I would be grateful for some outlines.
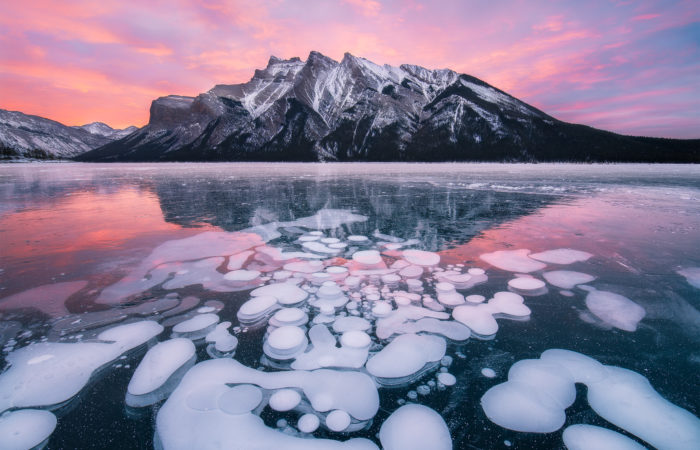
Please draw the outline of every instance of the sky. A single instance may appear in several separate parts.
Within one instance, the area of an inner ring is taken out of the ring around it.
[[[700,138],[700,2],[696,0],[519,0],[333,0],[201,0],[99,0],[3,0],[0,4],[0,108],[39,115],[73,126],[100,120],[115,128],[146,125],[151,101],[160,96],[174,94],[194,96],[216,85],[248,82],[256,68],[264,68],[271,54],[284,59],[299,55],[304,60],[313,49],[339,61],[346,51],[383,65],[416,64],[429,68],[448,68],[475,76],[560,119],[626,134],[682,138]]]

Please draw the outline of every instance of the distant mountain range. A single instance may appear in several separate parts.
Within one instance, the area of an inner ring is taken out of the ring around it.
[[[85,144],[93,150],[75,156],[80,161],[567,161],[613,161],[700,162],[700,140],[682,140],[625,136],[584,126],[562,122],[476,78],[447,69],[429,70],[415,65],[383,66],[346,53],[341,62],[312,51],[305,62],[298,58],[286,60],[271,57],[265,70],[257,70],[249,83],[218,86],[196,97],[170,95],[152,101],[149,124],[121,138],[116,132],[99,145]]]
[[[14,111],[0,110],[0,160],[17,159],[66,159],[74,157],[113,141],[125,137],[139,129],[133,126],[122,130],[116,130],[103,123],[97,122],[81,126],[67,126],[55,121]]]

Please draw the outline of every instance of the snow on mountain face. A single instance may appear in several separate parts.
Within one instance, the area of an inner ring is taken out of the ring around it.
[[[27,115],[20,112],[0,110],[0,159],[17,159],[32,158],[45,159],[70,158],[115,140],[120,139],[137,130],[134,126],[123,130],[114,130],[105,124],[97,122],[79,127],[70,127],[54,121],[36,116]]]
[[[446,69],[431,70],[407,63],[399,66],[380,65],[346,53],[340,63],[317,52],[311,52],[305,62],[297,57],[285,60],[271,56],[266,68],[256,71],[249,82],[232,85],[218,85],[196,97],[169,96],[156,99],[151,106],[151,117],[148,126],[80,157],[85,160],[103,161],[190,160],[271,160],[282,161],[353,160],[428,160],[517,160],[606,159],[606,152],[613,148],[631,152],[641,144],[629,138],[561,122],[476,78]]]

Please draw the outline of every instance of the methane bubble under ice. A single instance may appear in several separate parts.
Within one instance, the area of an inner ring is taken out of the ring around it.
[[[4,450],[26,450],[37,448],[48,439],[56,427],[57,423],[56,417],[53,413],[44,410],[26,409],[3,413],[0,417],[0,447]]]
[[[189,339],[181,338],[175,338],[158,343],[148,351],[139,364],[134,373],[129,383],[127,393],[134,395],[143,395],[154,391],[163,385],[171,375],[186,363],[195,358],[195,346]]]
[[[481,403],[486,416],[493,422],[505,428],[523,432],[546,433],[557,431],[565,423],[566,417],[565,409],[574,402],[576,395],[575,383],[584,383],[588,388],[587,398],[592,409],[605,420],[645,441],[656,448],[673,449],[683,449],[694,448],[700,440],[700,420],[691,413],[669,402],[656,392],[645,377],[633,371],[603,364],[582,354],[566,350],[552,349],[544,352],[539,359],[522,360],[513,365],[508,374],[508,381],[490,388],[482,397]]]
[[[442,417],[431,408],[416,404],[408,404],[399,408],[391,414],[381,426],[379,434],[379,438],[384,450],[451,450],[453,445],[449,430]]]
[[[543,263],[529,258],[530,250],[524,249],[516,250],[501,250],[480,255],[480,258],[493,266],[505,271],[523,273],[528,273],[540,270],[547,266]]]
[[[596,426],[584,424],[576,424],[566,428],[563,433],[563,440],[565,445],[568,450],[599,450],[604,449],[627,450],[646,450],[646,448],[628,437],[612,430]]]
[[[576,250],[563,248],[561,249],[550,250],[529,255],[529,257],[546,263],[565,265],[586,261],[594,255],[587,252]]]
[[[646,312],[644,308],[627,298],[621,295],[606,291],[592,290],[588,294],[585,301],[587,307],[591,313],[607,324],[622,330],[632,332],[636,331],[638,324],[645,316]]]
[[[543,276],[548,283],[554,286],[564,289],[573,289],[576,285],[585,284],[595,280],[597,278],[588,274],[574,271],[562,270],[545,272]]]

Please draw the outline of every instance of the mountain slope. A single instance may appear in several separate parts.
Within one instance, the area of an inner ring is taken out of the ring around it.
[[[305,62],[296,57],[285,61],[271,56],[266,69],[256,71],[250,82],[233,85],[219,85],[196,97],[166,96],[152,102],[149,124],[136,132],[78,157],[82,161],[314,161],[318,160],[359,161],[552,161],[661,161],[700,162],[700,140],[686,141],[631,137],[562,122],[476,78],[446,69],[430,70],[414,65],[382,66],[348,54],[339,62],[312,51]]]
[[[105,124],[97,122],[79,127],[70,127],[49,119],[13,111],[0,110],[0,159],[23,159],[27,158],[48,159],[55,159],[70,158],[125,136],[137,130],[134,126],[123,130],[115,130]]]

